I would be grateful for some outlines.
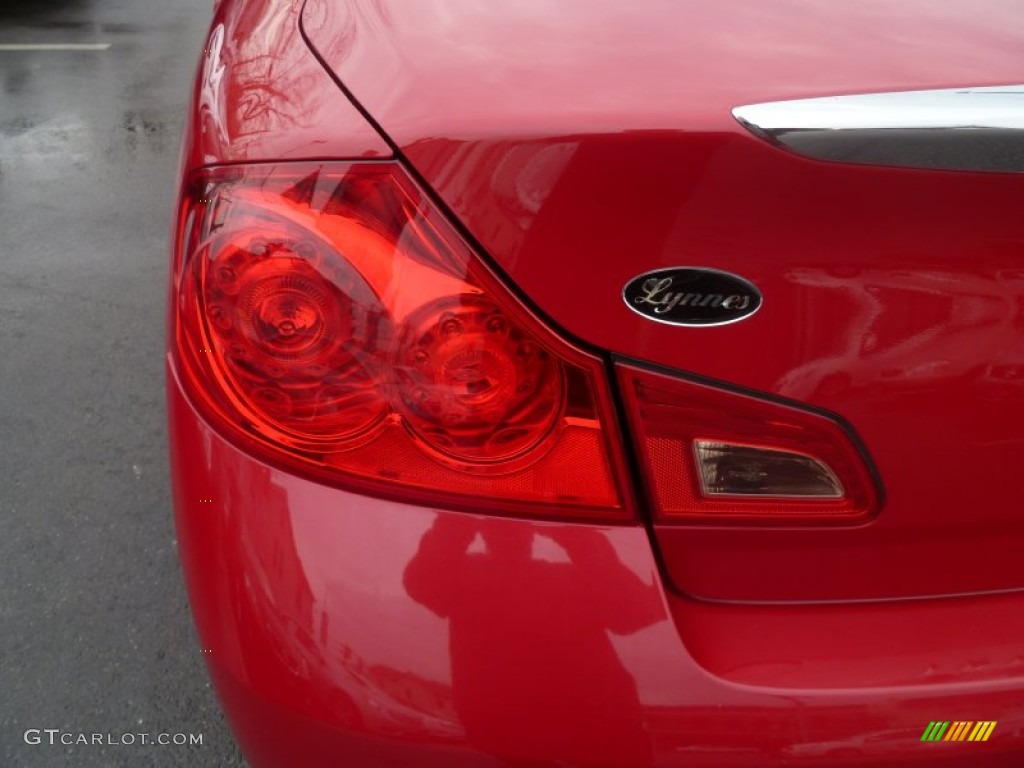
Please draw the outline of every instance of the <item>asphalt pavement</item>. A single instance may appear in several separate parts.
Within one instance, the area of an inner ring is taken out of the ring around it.
[[[163,386],[163,342],[168,229],[172,213],[179,135],[192,74],[211,13],[212,0],[0,0],[0,766],[244,766],[210,687],[188,609],[171,518]],[[142,744],[153,740],[202,737],[202,745]],[[93,47],[20,49],[22,45]]]

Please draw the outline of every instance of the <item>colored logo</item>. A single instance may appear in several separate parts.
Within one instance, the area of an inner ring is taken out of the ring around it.
[[[921,737],[921,741],[987,741],[991,735],[998,721],[931,721]]]

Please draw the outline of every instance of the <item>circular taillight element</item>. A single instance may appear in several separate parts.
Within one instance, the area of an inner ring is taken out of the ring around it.
[[[209,258],[196,261],[206,323],[216,353],[214,360],[242,404],[255,411],[260,420],[280,430],[278,437],[295,445],[325,450],[346,448],[345,442],[372,432],[388,412],[387,401],[379,385],[380,363],[375,351],[377,334],[387,318],[371,289],[354,270],[339,263],[331,264],[313,243],[283,236],[276,240],[234,232],[225,243],[215,238],[208,251]]]
[[[566,399],[565,377],[560,364],[548,351],[489,300],[468,294],[435,300],[410,315],[403,324],[392,360],[393,402],[411,432],[435,454],[466,469],[486,469],[488,465],[500,462],[504,472],[522,465],[516,460],[529,454],[529,462],[538,459],[561,425]]]

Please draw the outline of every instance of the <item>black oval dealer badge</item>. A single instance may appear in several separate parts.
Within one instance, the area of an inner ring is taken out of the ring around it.
[[[623,289],[623,298],[629,308],[650,319],[665,323],[686,326],[714,326],[736,322],[752,315],[761,307],[762,299],[759,289],[750,282],[736,275],[710,268],[696,267],[677,267],[657,270],[642,274],[629,281]]]

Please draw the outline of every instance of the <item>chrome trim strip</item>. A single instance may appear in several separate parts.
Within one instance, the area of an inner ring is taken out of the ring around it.
[[[1000,172],[1024,172],[1024,85],[1001,86],[851,95],[763,103],[735,107],[731,114],[751,132],[796,153],[821,160],[915,168]]]

